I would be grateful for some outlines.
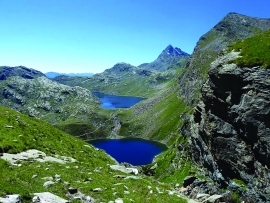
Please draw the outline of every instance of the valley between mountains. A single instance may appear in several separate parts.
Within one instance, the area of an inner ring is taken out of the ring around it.
[[[270,20],[250,17],[235,13],[230,13],[199,39],[191,55],[172,45],[167,46],[153,62],[141,64],[137,67],[127,63],[119,63],[101,73],[90,76],[76,76],[52,74],[48,77],[39,71],[22,66],[15,67],[1,66],[0,71],[0,164],[1,168],[0,189],[0,202],[108,202],[112,203],[135,202],[270,202],[270,54]],[[167,145],[168,149],[154,158],[151,164],[136,167],[126,163],[119,163],[104,151],[96,148],[85,141],[101,138],[119,139],[126,137],[141,138],[160,142]],[[146,98],[130,108],[122,108],[114,110],[100,108],[101,102],[92,92],[129,96],[137,96]]]

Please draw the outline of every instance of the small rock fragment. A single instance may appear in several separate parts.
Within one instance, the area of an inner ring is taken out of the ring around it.
[[[43,186],[45,188],[47,188],[53,185],[54,184],[56,184],[52,181],[48,181],[44,183]]]
[[[0,196],[0,202],[7,203],[22,203],[22,199],[20,195],[16,194],[12,194],[14,195],[7,195],[6,198],[1,198]]]
[[[124,191],[124,194],[130,194],[130,192],[128,191]]]
[[[103,190],[100,188],[96,188],[91,191],[95,192],[99,192]]]
[[[209,197],[205,200],[202,202],[213,203],[216,201],[216,200],[222,198],[220,197],[224,197],[221,195],[213,195]]]
[[[115,203],[124,203],[122,199],[120,198],[119,198],[115,200]]]

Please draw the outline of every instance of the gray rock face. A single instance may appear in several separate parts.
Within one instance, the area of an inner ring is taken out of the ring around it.
[[[234,64],[228,63],[231,59],[238,57],[236,53],[232,52],[221,56],[210,65],[209,78],[202,88],[202,95],[193,115],[187,123],[183,127],[182,131],[185,136],[190,136],[189,145],[189,152],[193,160],[197,163],[202,164],[211,171],[210,177],[221,186],[232,186],[235,180],[243,180],[247,187],[247,189],[244,193],[252,198],[258,198],[253,194],[259,194],[259,200],[270,201],[269,194],[266,193],[265,188],[269,187],[270,167],[270,90],[270,70],[258,67],[248,68],[242,68],[238,67]]]

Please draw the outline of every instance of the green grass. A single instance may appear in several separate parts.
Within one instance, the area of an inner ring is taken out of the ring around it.
[[[173,190],[169,184],[160,183],[151,177],[140,175],[142,179],[138,180],[113,178],[114,175],[122,174],[123,173],[111,170],[108,164],[116,164],[103,150],[96,150],[95,148],[83,141],[65,133],[42,121],[31,118],[12,110],[0,106],[0,152],[9,153],[16,153],[32,149],[36,149],[44,152],[49,156],[57,155],[71,157],[77,160],[77,162],[71,163],[61,164],[53,162],[46,162],[42,163],[33,160],[21,161],[22,166],[12,166],[4,160],[0,159],[0,166],[1,170],[0,179],[0,196],[5,198],[5,195],[17,193],[22,195],[24,202],[31,202],[32,194],[38,192],[50,192],[61,197],[66,199],[66,194],[69,187],[79,188],[80,191],[95,198],[96,202],[107,202],[121,197],[125,202],[131,202],[131,199],[136,202],[185,202],[187,201],[174,195],[168,195],[167,190]],[[57,174],[60,175],[63,181],[55,184],[48,188],[43,188],[44,177],[53,177]],[[129,188],[130,194],[124,194],[124,185]],[[96,187],[102,188],[102,192],[91,192]],[[153,194],[149,194],[148,186],[152,186]],[[65,186],[62,182],[69,182],[71,186]],[[157,192],[156,187],[165,193],[161,194]],[[89,183],[85,182],[88,178],[93,179]],[[113,195],[114,191],[118,194]],[[33,175],[38,177],[32,178]],[[119,186],[114,184],[120,183]],[[100,170],[97,173],[96,169]]]
[[[242,52],[240,53],[241,57],[232,62],[234,62],[238,65],[242,67],[252,67],[259,66],[262,68],[270,68],[270,30],[255,36],[242,41],[239,41],[234,44],[230,45],[228,51],[234,50],[238,52],[238,51]]]

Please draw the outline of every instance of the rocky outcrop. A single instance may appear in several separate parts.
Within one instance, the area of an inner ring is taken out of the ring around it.
[[[239,53],[232,52],[228,54],[224,53],[211,63],[209,73],[209,78],[203,85],[201,90],[202,94],[198,104],[192,116],[187,120],[182,129],[183,135],[189,139],[189,152],[194,162],[201,164],[209,170],[209,176],[216,182],[219,187],[227,187],[232,190],[241,193],[242,196],[246,196],[256,202],[261,201],[270,201],[269,189],[270,185],[270,125],[270,70],[257,67],[250,68],[240,67],[230,61],[237,58]]]
[[[5,80],[10,77],[15,76],[19,76],[26,79],[31,79],[43,76],[45,76],[42,72],[29,68],[22,66],[13,67],[5,66],[0,66],[0,81],[3,80]]]
[[[77,136],[85,140],[93,139],[94,137],[107,136],[111,134],[111,125],[113,122],[110,117],[98,111],[100,102],[89,90],[78,86],[72,87],[55,82],[45,77],[40,77],[32,79],[25,79],[18,76],[14,76],[0,82],[0,105],[7,107],[36,118],[41,119],[55,125],[64,131],[75,136]]]

